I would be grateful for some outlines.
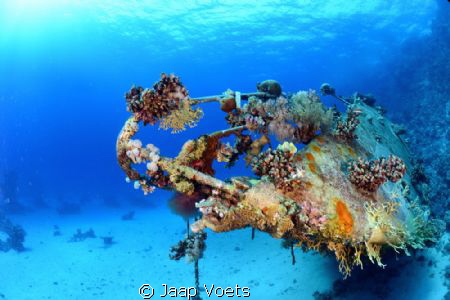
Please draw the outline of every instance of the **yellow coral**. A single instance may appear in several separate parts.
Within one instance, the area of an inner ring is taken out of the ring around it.
[[[177,162],[181,164],[187,164],[195,160],[201,159],[203,155],[207,148],[207,140],[208,139],[203,136],[195,140],[189,140],[183,145],[182,149],[176,159]]]
[[[339,263],[339,269],[342,274],[346,277],[350,275],[353,263],[352,264],[353,261],[351,257],[351,248],[346,246],[342,243],[330,241],[328,244],[328,248],[329,250],[334,252],[337,260]]]
[[[178,192],[183,193],[189,195],[193,193],[194,191],[194,185],[187,180],[184,180],[177,183],[175,183],[175,187]]]
[[[441,221],[435,220],[431,220],[428,218],[429,212],[426,208],[421,206],[416,199],[416,201],[412,201],[409,205],[410,206],[411,216],[407,220],[405,225],[408,229],[408,244],[413,248],[417,249],[424,248],[427,242],[436,242],[440,232],[445,231],[445,223]]]
[[[365,204],[366,213],[369,226],[372,228],[369,240],[365,243],[368,256],[371,261],[376,263],[380,266],[385,267],[381,262],[380,252],[383,245],[387,244],[397,251],[397,249],[402,249],[406,251],[406,239],[407,235],[404,226],[398,222],[394,215],[398,208],[399,203],[393,202],[388,202],[380,204],[372,203],[371,202]]]
[[[277,149],[288,153],[292,155],[291,156],[295,154],[297,151],[297,150],[296,146],[292,143],[288,142],[284,142],[283,144],[278,145]]]
[[[189,100],[186,100],[181,103],[179,108],[171,113],[170,115],[161,120],[160,124],[160,128],[167,130],[168,129],[172,129],[172,133],[178,133],[182,131],[186,130],[186,126],[195,127],[200,119],[202,118],[203,112],[200,108],[193,110],[190,105]]]

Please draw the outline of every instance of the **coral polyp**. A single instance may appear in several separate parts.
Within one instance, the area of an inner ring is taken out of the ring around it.
[[[352,102],[341,101],[349,105],[346,115],[342,117],[333,109],[326,108],[315,91],[300,92],[286,96],[277,82],[269,81],[259,84],[257,92],[245,93],[229,90],[216,96],[191,98],[177,76],[164,74],[151,90],[133,86],[126,96],[127,106],[132,115],[126,122],[117,140],[117,159],[128,178],[147,194],[157,187],[179,192],[177,197],[198,210],[202,217],[191,226],[192,232],[200,232],[206,228],[219,232],[229,231],[245,227],[251,227],[269,233],[274,237],[294,240],[304,249],[314,249],[321,252],[334,252],[339,264],[339,268],[347,277],[354,266],[361,266],[369,260],[383,267],[382,256],[385,249],[408,252],[408,248],[421,248],[438,238],[439,222],[429,218],[426,207],[420,205],[420,199],[411,182],[410,172],[411,156],[405,144],[395,132],[395,125],[376,109],[355,97]],[[139,123],[154,125],[158,123],[163,128],[172,128],[175,133],[197,123],[202,115],[199,105],[216,101],[230,127],[186,141],[176,158],[163,156],[156,146],[133,139],[139,128]],[[251,177],[237,176],[222,180],[215,177],[214,162],[226,163],[229,168],[242,158],[255,174]],[[335,90],[328,85],[323,85],[321,94],[335,96]],[[146,164],[145,173],[139,172],[135,164]],[[281,143],[277,147],[273,136]],[[234,137],[234,144],[228,141]]]

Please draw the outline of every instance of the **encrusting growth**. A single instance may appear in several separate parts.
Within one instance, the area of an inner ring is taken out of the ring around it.
[[[321,91],[323,95],[336,97],[349,106],[345,116],[341,118],[335,109],[326,108],[315,91],[302,91],[289,96],[283,93],[280,84],[273,80],[260,83],[256,92],[244,93],[230,90],[218,95],[192,99],[178,77],[164,74],[151,90],[133,86],[125,96],[128,110],[133,114],[124,124],[116,143],[117,159],[129,182],[147,194],[159,187],[178,192],[173,207],[185,215],[195,210],[202,216],[191,225],[193,235],[173,249],[174,259],[184,256],[199,258],[188,249],[202,249],[194,242],[203,236],[203,229],[208,228],[216,232],[230,231],[248,226],[268,233],[275,237],[296,241],[299,248],[335,253],[341,272],[347,277],[355,266],[362,267],[364,255],[382,267],[381,258],[386,247],[396,251],[422,248],[437,240],[440,223],[430,218],[426,207],[418,205],[420,199],[410,181],[411,154],[395,132],[395,126],[379,111],[361,97],[345,98],[336,96],[336,91],[328,84],[322,85]],[[173,134],[197,124],[203,115],[198,105],[217,102],[230,128],[199,136],[186,141],[175,158],[165,157],[155,145],[143,143],[135,138],[141,124],[159,125],[163,129],[172,129]],[[224,180],[214,177],[217,163],[231,167],[241,158],[251,167],[254,177],[237,176]],[[276,144],[270,139],[276,137],[280,144]]]

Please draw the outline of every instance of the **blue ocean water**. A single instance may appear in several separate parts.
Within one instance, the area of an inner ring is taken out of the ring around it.
[[[185,234],[185,220],[171,212],[167,204],[172,194],[161,189],[146,197],[125,182],[125,176],[116,161],[115,142],[123,123],[129,117],[124,96],[133,83],[150,88],[162,72],[178,74],[192,97],[220,94],[229,88],[248,93],[256,90],[256,82],[275,78],[287,92],[320,88],[321,83],[330,82],[341,95],[352,95],[355,91],[373,94],[391,118],[410,127],[412,149],[419,144],[431,183],[437,182],[430,194],[437,214],[444,218],[449,207],[448,188],[450,177],[447,167],[450,116],[449,69],[448,57],[450,4],[442,0],[381,1],[345,0],[310,1],[306,0],[236,0],[136,1],[4,0],[0,6],[0,183],[3,179],[0,212],[24,228],[27,233],[24,243],[26,251],[0,253],[0,299],[60,299],[63,292],[67,299],[140,299],[138,289],[141,284],[193,285],[192,265],[168,260],[168,249]],[[210,283],[250,285],[254,299],[358,299],[362,294],[371,299],[404,298],[400,292],[408,288],[408,299],[442,299],[447,292],[444,279],[447,266],[433,266],[440,256],[423,256],[423,261],[403,260],[399,266],[418,275],[392,274],[362,292],[358,280],[367,281],[367,273],[359,274],[342,284],[333,260],[309,253],[299,255],[295,268],[291,267],[289,254],[276,241],[261,233],[254,242],[250,238],[250,230],[222,234],[209,233],[205,261],[201,268],[201,279]],[[175,157],[186,139],[228,127],[222,114],[212,102],[204,107],[205,116],[196,127],[176,135],[151,127],[145,128],[138,137],[158,145],[164,155]],[[78,228],[83,231],[93,228],[98,237],[83,244],[66,242]],[[247,175],[251,172],[241,163],[233,170],[221,169],[216,176],[223,178],[236,174]],[[21,205],[19,211],[9,212],[6,208],[10,200],[7,185]],[[101,236],[114,236],[115,243],[106,249],[102,247]],[[340,111],[346,110],[341,103],[328,97],[323,99],[327,106],[337,105]],[[433,140],[424,126],[441,133]],[[126,222],[120,217],[135,211],[133,220]],[[332,295],[318,295],[334,288],[339,290]],[[414,121],[420,112],[428,121]],[[435,96],[423,97],[414,88]],[[427,278],[415,288],[420,276]],[[438,118],[434,106],[443,114]],[[63,237],[53,234],[60,230]]]

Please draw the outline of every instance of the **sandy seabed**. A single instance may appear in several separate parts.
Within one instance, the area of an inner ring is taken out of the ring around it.
[[[0,299],[24,300],[35,299],[142,299],[137,290],[143,284],[149,284],[156,290],[152,299],[188,299],[185,297],[160,297],[164,292],[163,284],[173,287],[194,287],[194,265],[183,261],[171,261],[168,256],[170,246],[175,244],[184,237],[186,225],[182,218],[172,214],[168,209],[157,209],[137,210],[133,220],[123,221],[120,217],[128,211],[122,209],[97,208],[77,215],[62,216],[50,211],[10,217],[13,221],[23,226],[27,233],[25,245],[28,251],[20,253],[12,252],[0,253]],[[261,300],[270,299],[314,299],[313,295],[315,291],[325,292],[332,289],[334,280],[341,278],[333,256],[323,256],[313,252],[304,253],[296,249],[296,265],[292,265],[289,251],[281,247],[281,242],[257,231],[255,239],[251,241],[251,230],[247,229],[218,234],[208,231],[207,246],[204,258],[200,260],[200,286],[231,287],[247,287],[251,290],[249,299]],[[449,259],[435,248],[420,252],[422,257],[402,266],[397,275],[389,277],[383,285],[390,290],[387,297],[378,295],[372,287],[368,292],[363,286],[372,286],[365,275],[361,288],[352,291],[353,283],[340,299],[443,299],[447,290],[444,284],[443,273]],[[83,232],[92,227],[98,238],[90,238],[80,242],[67,242],[79,227]],[[109,247],[104,248],[102,236],[113,236],[116,243]],[[234,296],[210,297],[202,290],[202,299],[246,298]],[[59,226],[61,236],[54,236],[54,225]],[[381,285],[378,279],[375,284]]]

